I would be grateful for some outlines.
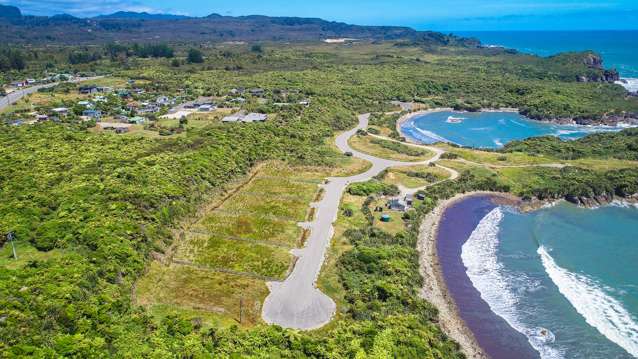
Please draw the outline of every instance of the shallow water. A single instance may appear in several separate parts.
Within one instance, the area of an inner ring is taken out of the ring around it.
[[[597,126],[561,125],[531,120],[517,113],[509,112],[485,112],[473,113],[448,111],[430,113],[415,117],[402,124],[401,129],[404,134],[423,143],[429,144],[437,142],[444,142],[453,143],[464,146],[482,148],[499,148],[513,140],[520,140],[532,137],[551,135],[567,140],[577,139],[592,133],[621,131],[621,127]]]
[[[638,211],[637,207],[615,205],[592,209],[580,208],[564,203],[527,214],[522,214],[507,207],[487,206],[477,198],[469,202],[464,201],[466,208],[451,208],[447,216],[463,214],[476,224],[468,235],[462,236],[460,256],[468,281],[477,291],[489,314],[495,315],[507,323],[508,330],[521,334],[541,358],[630,358],[638,355],[638,243]],[[458,303],[462,311],[485,317],[487,323],[496,321],[485,312],[485,307],[468,305],[468,299],[461,299]],[[438,240],[448,240],[453,234],[442,226]],[[453,254],[439,250],[444,273],[449,260],[442,256]],[[456,300],[454,288],[460,284],[447,282]],[[496,341],[504,333],[492,330],[493,335]],[[495,355],[504,358],[508,355]]]

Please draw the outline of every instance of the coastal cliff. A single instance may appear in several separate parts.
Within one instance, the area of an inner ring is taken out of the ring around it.
[[[604,69],[602,56],[594,53],[587,53],[583,59],[583,63],[588,67],[595,70],[599,70],[599,73],[587,75],[582,75],[578,77],[578,82],[608,82],[612,83],[620,80],[620,75],[616,69]]]

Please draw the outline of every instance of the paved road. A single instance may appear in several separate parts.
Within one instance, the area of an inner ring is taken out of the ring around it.
[[[337,218],[340,202],[343,192],[349,184],[367,181],[384,170],[391,167],[422,165],[437,161],[444,151],[433,147],[423,146],[437,153],[434,157],[424,162],[404,162],[381,159],[352,149],[348,144],[348,139],[354,135],[359,129],[366,129],[368,125],[369,114],[358,116],[359,123],[357,127],[344,133],[337,137],[336,142],[337,147],[343,152],[351,152],[353,156],[372,162],[372,167],[364,173],[348,177],[332,177],[323,185],[324,195],[320,202],[313,204],[316,209],[315,220],[306,226],[312,230],[304,248],[294,250],[293,254],[298,257],[295,267],[289,277],[283,281],[267,282],[270,292],[264,303],[262,310],[262,317],[266,323],[279,325],[286,328],[309,330],[318,328],[328,323],[332,318],[336,310],[336,306],[333,300],[318,289],[316,283],[334,232],[333,223]]]
[[[0,98],[0,111],[4,110],[4,109],[18,101],[25,96],[36,92],[40,89],[45,88],[49,88],[60,84],[60,82],[56,82],[52,83],[33,86],[18,90],[8,94],[5,96]],[[89,81],[101,78],[105,76],[97,76],[93,77],[77,78],[67,82],[76,83],[85,81]]]

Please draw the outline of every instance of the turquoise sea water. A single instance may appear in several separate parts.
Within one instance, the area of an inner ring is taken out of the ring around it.
[[[526,336],[531,346],[544,358],[625,358],[638,357],[638,207],[620,204],[591,209],[579,208],[565,202],[555,206],[524,214],[505,207],[496,207],[483,218],[462,247],[461,256],[471,282],[492,311],[507,322],[512,328]]]
[[[618,131],[622,128],[598,126],[559,125],[531,120],[513,112],[491,112],[471,113],[443,111],[422,115],[405,122],[401,127],[402,131],[405,135],[424,143],[448,142],[470,147],[491,148],[498,148],[513,140],[519,140],[531,137],[549,135],[557,136],[563,139],[578,139],[594,132],[611,131]]]

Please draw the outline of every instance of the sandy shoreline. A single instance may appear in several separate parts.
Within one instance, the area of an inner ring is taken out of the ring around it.
[[[417,248],[419,252],[420,272],[424,280],[423,286],[420,295],[439,309],[439,323],[444,332],[460,344],[462,352],[469,358],[484,359],[488,357],[475,339],[474,335],[460,316],[454,300],[449,293],[441,271],[436,244],[439,223],[446,210],[452,205],[471,196],[486,195],[491,195],[508,204],[519,203],[519,199],[512,195],[502,193],[486,192],[468,192],[470,193],[459,194],[447,200],[439,202],[438,206],[429,213],[421,223]]]

